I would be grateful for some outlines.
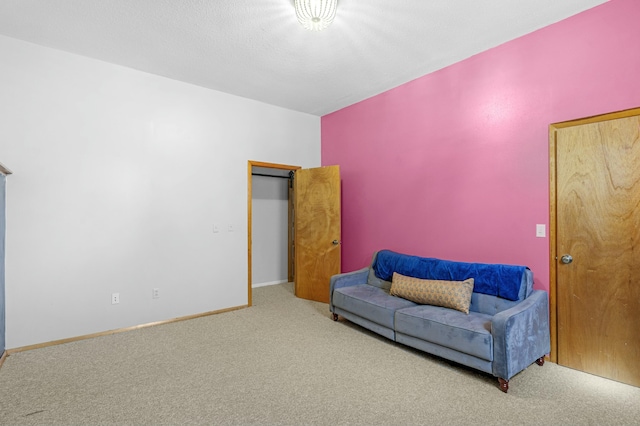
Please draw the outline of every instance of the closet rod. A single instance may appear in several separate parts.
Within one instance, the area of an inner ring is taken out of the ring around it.
[[[290,179],[290,176],[280,176],[270,175],[266,174],[252,173],[252,176],[257,176],[270,177],[279,178]]]

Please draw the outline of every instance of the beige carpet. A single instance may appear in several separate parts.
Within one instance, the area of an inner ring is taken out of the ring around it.
[[[290,284],[254,289],[254,307],[203,318],[164,325],[10,355],[0,371],[0,424],[15,425],[48,424],[159,424],[317,425],[500,424],[570,425],[640,424],[640,389],[564,368],[548,362],[542,368],[534,364],[511,380],[509,394],[499,392],[495,378],[404,347],[379,337],[343,320],[332,322],[327,305],[294,298]]]

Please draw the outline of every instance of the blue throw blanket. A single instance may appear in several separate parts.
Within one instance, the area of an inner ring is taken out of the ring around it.
[[[523,275],[527,268],[523,266],[456,262],[431,258],[425,258],[401,254],[387,250],[383,250],[378,253],[374,267],[375,274],[379,278],[390,282],[394,272],[407,276],[423,279],[462,281],[469,278],[474,278],[474,292],[492,295],[514,301],[518,300],[519,293]]]

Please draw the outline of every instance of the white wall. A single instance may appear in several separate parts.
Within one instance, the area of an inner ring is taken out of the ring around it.
[[[14,173],[7,194],[6,287],[6,341],[7,349],[247,304],[247,160],[255,160],[311,167],[320,166],[320,118],[0,36],[0,153]],[[111,305],[110,300],[113,292],[120,292],[120,305]],[[153,287],[160,288],[160,299],[151,298]],[[213,233],[213,223],[222,227],[220,233]],[[236,232],[226,232],[231,223]]]
[[[289,180],[273,177],[253,176],[252,183],[252,283],[254,287],[284,282],[288,280],[288,266],[287,262],[288,252],[288,192]]]

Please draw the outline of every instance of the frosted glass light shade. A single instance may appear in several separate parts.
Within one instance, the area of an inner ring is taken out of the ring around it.
[[[336,14],[337,4],[337,0],[295,0],[295,7],[297,19],[303,27],[309,30],[319,31],[328,27],[333,21]]]

